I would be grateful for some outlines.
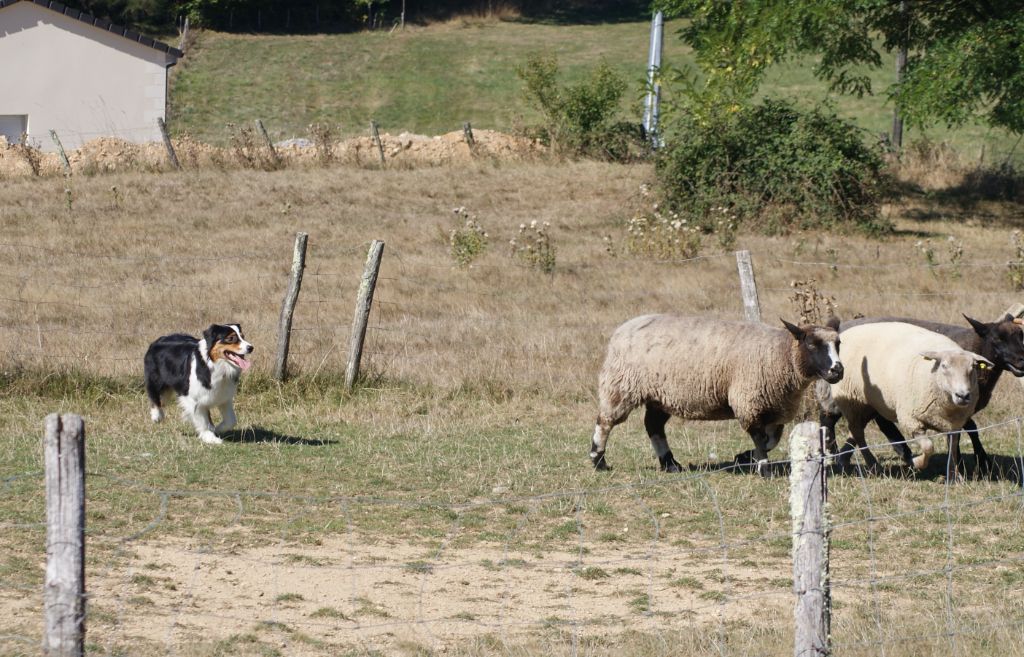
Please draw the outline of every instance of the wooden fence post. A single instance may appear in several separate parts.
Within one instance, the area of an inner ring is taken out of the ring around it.
[[[750,322],[761,322],[761,314],[753,269],[750,252],[745,250],[735,252],[738,268],[745,319]]]
[[[463,126],[463,130],[464,136],[465,141],[470,148],[472,150],[475,145],[475,140],[470,122],[464,122]]]
[[[375,120],[371,120],[370,127],[372,139],[377,148],[379,155],[381,165],[385,167],[385,157],[381,140],[379,134],[378,126]]]
[[[255,122],[256,127],[263,139],[266,147],[269,151],[274,168],[280,168],[281,163],[280,158],[267,132],[261,119],[257,119]]]
[[[350,342],[349,359],[347,368],[345,385],[347,389],[352,389],[359,373],[364,340],[384,246],[384,241],[374,240],[370,246],[363,274],[358,292]]]
[[[303,232],[297,232],[294,245],[289,286],[282,303],[278,329],[278,343],[277,354],[273,376],[277,381],[283,381],[287,376],[287,363],[293,314],[301,286],[305,264],[305,259],[308,234]]]
[[[51,129],[49,132],[51,138],[58,149],[59,156],[61,160],[65,176],[69,176],[72,175],[71,165],[67,156],[64,148],[55,130]]]
[[[44,589],[44,617],[43,656],[48,657],[81,657],[84,653],[85,617],[85,470],[84,422],[80,416],[72,414],[59,415],[54,413],[45,418],[44,455],[47,521],[46,566]]]
[[[180,170],[181,166],[177,157],[167,129],[165,121],[163,117],[158,117],[157,120],[163,141],[170,163],[176,170]]]
[[[831,654],[830,622],[831,618],[831,604],[829,570],[830,530],[826,513],[827,491],[827,470],[823,457],[823,438],[820,425],[814,422],[802,422],[791,431],[789,445],[791,466],[790,485],[790,505],[792,528],[793,590],[796,596],[794,611],[794,657],[824,657]]]

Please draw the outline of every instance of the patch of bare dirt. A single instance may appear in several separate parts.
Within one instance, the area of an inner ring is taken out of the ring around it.
[[[777,569],[730,563],[725,574],[719,559],[651,558],[645,546],[606,546],[599,557],[571,552],[517,553],[500,546],[445,550],[401,543],[367,543],[344,537],[326,537],[320,545],[284,545],[250,548],[203,544],[179,539],[133,544],[128,561],[115,569],[97,564],[87,576],[90,596],[90,640],[100,645],[135,644],[166,648],[241,641],[243,635],[256,636],[288,655],[329,655],[347,647],[393,654],[398,646],[419,645],[441,653],[489,635],[513,641],[545,629],[611,635],[631,631],[654,634],[691,625],[707,629],[764,615],[783,615],[792,600],[788,588],[764,577]],[[39,600],[0,598],[0,613],[16,626],[37,625]]]

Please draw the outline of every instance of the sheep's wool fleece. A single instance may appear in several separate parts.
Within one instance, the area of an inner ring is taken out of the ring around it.
[[[920,354],[927,351],[961,350],[960,346],[949,338],[917,326],[898,322],[885,322],[851,327],[841,333],[841,358],[845,368],[844,379],[831,386],[832,396],[848,420],[855,414],[876,411],[911,434],[919,434],[927,431],[946,432],[960,429],[974,412],[975,404],[959,407],[952,405],[934,383],[932,372],[935,363],[923,358]],[[977,401],[978,389],[976,382],[972,387],[972,397]]]
[[[707,420],[738,419],[745,429],[756,423],[785,423],[795,415],[800,401],[800,393],[810,382],[794,365],[798,344],[787,330],[759,324],[672,315],[644,315],[625,322],[612,334],[599,382],[601,400],[635,406],[648,402],[658,403],[667,413],[686,419]]]

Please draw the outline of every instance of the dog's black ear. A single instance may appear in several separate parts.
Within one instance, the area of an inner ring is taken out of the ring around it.
[[[221,335],[223,332],[224,327],[222,325],[212,324],[203,332],[203,337],[206,341],[208,347],[212,346]]]

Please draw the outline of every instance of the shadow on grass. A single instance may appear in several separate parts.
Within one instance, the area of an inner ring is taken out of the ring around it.
[[[555,6],[551,2],[524,3],[521,14],[515,22],[557,25],[588,25],[618,23],[626,23],[650,21],[652,17],[650,3],[645,0],[564,0]]]
[[[277,443],[291,445],[322,446],[337,444],[336,440],[329,440],[309,439],[287,435],[257,426],[231,431],[221,436],[226,442],[241,443]]]
[[[939,221],[966,216],[990,225],[1017,228],[1024,226],[1024,175],[1011,168],[980,168],[966,172],[960,184],[936,190],[926,190],[916,183],[910,182],[895,183],[893,197],[906,206],[901,211],[902,217],[922,222]]]
[[[829,468],[829,476],[866,477],[870,478],[927,481],[941,480],[945,477],[947,458],[945,453],[936,453],[931,458],[924,469],[916,472],[901,463],[893,462],[882,464],[872,470],[856,462],[844,468],[838,466],[833,463]],[[988,474],[977,471],[977,462],[974,456],[964,454],[960,473],[967,480],[994,481],[1008,481],[1024,487],[1024,476],[1022,476],[1022,460],[1020,456],[989,454],[993,467]],[[748,463],[736,460],[730,460],[711,463],[691,464],[686,465],[688,472],[724,472],[745,476],[757,475],[756,469]],[[769,462],[767,472],[761,476],[771,478],[789,476],[791,468],[789,462]]]

